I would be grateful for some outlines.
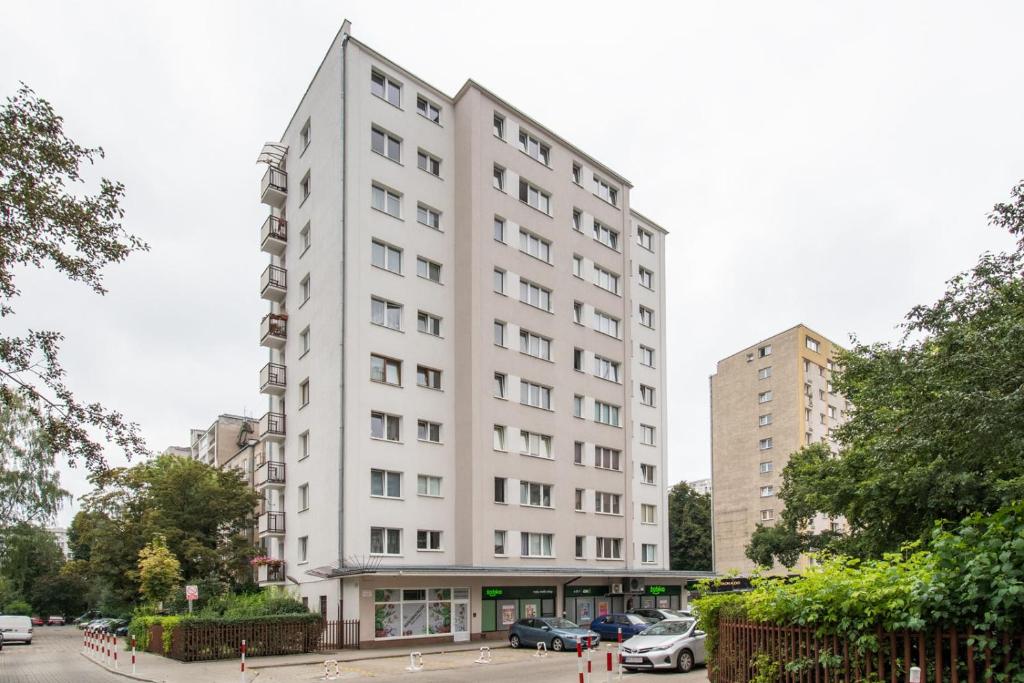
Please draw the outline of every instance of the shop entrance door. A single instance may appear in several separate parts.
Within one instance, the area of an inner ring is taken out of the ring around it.
[[[453,636],[453,641],[458,642],[470,641],[469,595],[469,588],[463,588],[461,589],[457,588],[453,590],[453,596],[451,622],[451,628]]]
[[[519,619],[518,600],[499,600],[497,603],[496,625],[498,630],[508,630],[513,623]]]

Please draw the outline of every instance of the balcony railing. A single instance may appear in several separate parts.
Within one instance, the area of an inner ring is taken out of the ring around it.
[[[279,564],[273,565],[262,565],[257,568],[257,579],[259,583],[282,583],[286,581],[285,564],[283,561]]]
[[[287,316],[278,314],[268,314],[261,320],[260,331],[261,345],[276,348],[282,348],[286,342],[287,334]]]
[[[285,523],[284,512],[266,512],[260,516],[258,529],[260,534],[283,534],[285,531]]]
[[[279,217],[271,215],[267,217],[262,226],[260,232],[261,249],[265,252],[279,256],[284,253],[287,242],[287,222]]]
[[[285,416],[283,413],[269,412],[262,416],[259,425],[259,438],[262,440],[270,439],[277,440],[283,440],[285,433]]]
[[[279,302],[283,300],[286,294],[286,281],[287,273],[286,269],[273,265],[269,265],[263,272],[261,276],[261,298]]]
[[[273,166],[268,166],[267,170],[264,175],[261,182],[261,202],[280,209],[283,206],[287,196],[287,172]]]
[[[278,461],[265,461],[256,468],[255,472],[254,483],[256,487],[271,485],[283,485],[285,482],[285,463]]]
[[[265,393],[279,395],[284,393],[286,385],[286,366],[274,363],[269,363],[260,370],[260,392]]]

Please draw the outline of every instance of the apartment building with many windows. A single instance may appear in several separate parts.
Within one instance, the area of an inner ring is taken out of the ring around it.
[[[269,306],[259,337],[269,355],[260,380],[269,404],[258,429],[266,460],[283,463],[288,476],[265,485],[259,539],[269,555],[286,560],[288,582],[313,609],[358,619],[364,645],[404,638],[462,639],[504,629],[519,616],[558,614],[585,621],[602,612],[634,605],[679,606],[685,576],[669,572],[666,522],[664,229],[631,208],[629,181],[472,80],[451,97],[352,37],[345,22],[279,141],[264,146],[262,200],[271,207],[261,233],[261,248],[271,256],[260,289]]]
[[[832,445],[832,431],[846,420],[850,404],[834,390],[831,381],[838,346],[824,336],[801,324],[718,361],[716,373],[711,376],[712,508],[714,569],[718,574],[736,570],[746,574],[755,568],[744,552],[757,526],[776,524],[784,506],[777,495],[790,454],[811,443],[823,442]],[[814,519],[815,529],[843,530],[843,520]],[[775,573],[787,571],[781,566],[773,567]]]

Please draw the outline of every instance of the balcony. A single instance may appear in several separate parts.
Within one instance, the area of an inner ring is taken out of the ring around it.
[[[254,474],[254,486],[258,488],[268,486],[282,487],[285,483],[285,463],[278,461],[265,461],[256,468]]]
[[[261,181],[261,202],[277,209],[283,208],[287,195],[287,173],[280,169],[269,165]]]
[[[283,395],[286,387],[286,366],[279,364],[269,363],[260,370],[260,389],[261,393],[276,395]]]
[[[260,419],[258,435],[261,441],[268,441],[283,442],[285,435],[285,415],[282,413],[268,412]]]
[[[260,535],[283,535],[285,532],[284,512],[267,512],[260,515],[258,525],[258,531]]]
[[[265,252],[277,256],[281,256],[285,251],[287,243],[287,222],[280,218],[272,215],[267,217],[260,230],[261,249]]]
[[[259,584],[278,583],[283,583],[286,581],[285,564],[282,560],[279,564],[273,565],[261,565],[257,567],[257,580]]]
[[[287,291],[286,286],[286,280],[287,270],[278,266],[270,265],[263,272],[261,276],[261,297],[265,299],[281,303],[284,299]]]
[[[285,344],[287,336],[286,333],[287,319],[287,315],[271,314],[267,314],[261,321],[260,331],[261,345],[272,348],[281,349]]]

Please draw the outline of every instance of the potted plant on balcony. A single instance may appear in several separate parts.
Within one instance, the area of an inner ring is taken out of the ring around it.
[[[251,566],[256,567],[265,566],[269,568],[277,568],[283,566],[283,560],[263,555],[253,557],[250,561]]]

